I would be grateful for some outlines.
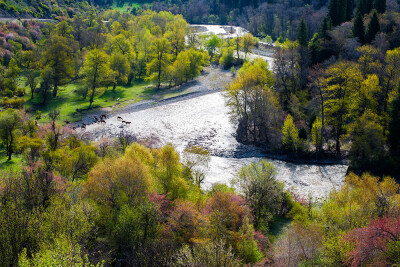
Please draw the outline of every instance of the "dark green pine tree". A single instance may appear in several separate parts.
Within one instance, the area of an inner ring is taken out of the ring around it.
[[[335,26],[339,25],[344,22],[347,21],[351,20],[353,13],[353,0],[331,0],[328,8],[328,14],[329,16],[332,20],[332,25]]]
[[[339,0],[330,0],[328,12],[328,16],[330,17],[332,21],[332,25],[335,26],[339,25],[341,22],[340,8],[339,7],[341,3],[341,1]]]
[[[299,25],[299,27],[297,35],[297,40],[298,40],[300,45],[304,47],[307,47],[308,45],[308,32],[307,27],[304,20],[304,17],[303,17]]]
[[[354,0],[346,0],[346,6],[345,21],[349,21],[353,18],[354,4]]]
[[[386,0],[374,0],[373,3],[373,8],[377,10],[378,13],[382,14],[386,12]]]
[[[357,2],[356,9],[360,11],[362,15],[364,15],[371,12],[371,11],[373,7],[373,1],[375,0],[357,0]],[[380,1],[382,0],[377,0]]]
[[[325,17],[322,22],[319,32],[319,38],[323,38],[326,39],[328,38],[327,31],[331,30],[332,28],[332,21],[330,17]]]
[[[360,11],[357,11],[354,21],[352,31],[355,38],[356,36],[359,40],[359,42],[363,44],[365,41],[365,32],[363,20],[363,17]]]
[[[377,33],[380,32],[380,25],[378,15],[378,13],[374,10],[369,23],[368,26],[366,37],[366,41],[369,43],[370,43],[374,40]]]

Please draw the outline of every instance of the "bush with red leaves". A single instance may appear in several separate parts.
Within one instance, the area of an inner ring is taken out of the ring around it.
[[[371,222],[366,228],[358,228],[350,232],[345,238],[346,241],[349,241],[354,244],[354,249],[348,254],[348,264],[352,266],[362,266],[366,265],[371,266],[386,266],[400,263],[400,218],[382,218]]]

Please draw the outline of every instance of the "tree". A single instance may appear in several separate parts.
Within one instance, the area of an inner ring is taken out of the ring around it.
[[[56,35],[52,35],[49,40],[46,46],[46,49],[43,54],[43,66],[51,69],[52,78],[53,90],[53,97],[56,97],[58,92],[58,86],[64,84],[68,79],[72,78],[75,72],[75,66],[73,48],[70,40],[64,37]]]
[[[232,117],[238,122],[237,134],[236,138],[242,142],[258,144],[267,144],[272,145],[277,143],[279,138],[279,129],[281,124],[280,120],[281,116],[279,104],[276,94],[271,89],[274,81],[273,76],[266,62],[257,58],[254,62],[249,62],[244,64],[233,83],[229,85],[227,93],[228,105],[230,108]]]
[[[212,36],[207,39],[204,45],[206,49],[211,56],[211,61],[213,57],[217,47],[220,46],[221,42],[221,39],[217,36],[213,34]]]
[[[292,116],[288,114],[284,122],[282,129],[283,138],[282,143],[282,148],[288,151],[296,151],[297,147],[299,143],[299,136],[297,127],[294,124]]]
[[[358,66],[354,63],[342,61],[330,66],[326,72],[328,76],[325,81],[325,86],[323,90],[326,105],[325,106],[325,111],[327,123],[333,127],[336,144],[336,153],[339,154],[341,149],[340,142],[341,137],[345,134],[348,124],[350,118],[349,114],[351,105],[356,91],[361,87],[362,75]]]
[[[192,247],[187,246],[189,245],[184,246],[177,252],[176,256],[176,266],[182,267],[191,266],[218,266],[233,267],[237,265],[236,259],[231,246],[228,246],[221,239],[211,242],[193,244],[195,245]]]
[[[353,169],[367,171],[378,172],[382,171],[377,163],[381,163],[386,154],[385,147],[386,140],[383,127],[379,123],[379,117],[367,109],[362,116],[356,121],[352,128],[351,136],[352,138],[352,143],[349,155],[351,162],[350,164]]]
[[[38,72],[34,70],[29,70],[26,76],[27,82],[28,86],[29,85],[31,92],[31,99],[34,99],[34,94],[36,90],[38,83],[37,76],[38,78]]]
[[[373,0],[373,8],[377,10],[377,12],[381,14],[385,13],[387,6],[386,0]]]
[[[6,149],[6,153],[8,157],[8,161],[10,161],[12,157],[12,154],[16,151],[17,132],[21,124],[22,118],[18,111],[12,109],[8,109],[5,111],[0,113],[0,138],[2,142]]]
[[[110,68],[113,72],[114,76],[113,82],[113,92],[115,93],[116,88],[117,84],[126,83],[127,81],[129,69],[129,64],[126,58],[123,54],[117,53],[113,53],[110,60]]]
[[[390,111],[390,116],[389,131],[388,140],[390,155],[392,158],[396,167],[395,172],[396,174],[400,170],[399,166],[400,158],[400,138],[399,140],[400,132],[400,94],[398,94],[396,98],[392,103],[392,105]]]
[[[299,63],[300,59],[299,46],[299,42],[293,42],[286,40],[281,46],[279,50],[274,54],[274,62],[273,66],[276,79],[276,87],[280,93],[280,101],[282,106],[284,110],[287,110],[289,101],[292,94],[296,92],[299,88],[301,67]]]
[[[383,88],[379,101],[380,112],[387,112],[388,108],[390,94],[399,86],[400,76],[400,69],[397,65],[400,59],[400,48],[395,48],[395,49],[387,51],[385,59],[385,65],[383,79]]]
[[[360,43],[364,43],[365,39],[365,31],[364,26],[363,17],[360,11],[357,11],[354,21],[353,25],[353,29],[352,29],[354,37],[357,37]]]
[[[98,158],[95,153],[95,147],[86,145],[81,145],[81,146],[71,149],[66,145],[60,152],[59,158],[61,159],[58,164],[58,169],[61,173],[67,177],[71,177],[72,182],[79,178],[85,177],[86,174],[94,167],[98,160]]]
[[[375,9],[371,17],[371,19],[368,25],[366,36],[366,40],[369,44],[370,43],[374,40],[377,33],[380,32],[380,25],[378,15],[378,14]]]
[[[85,58],[84,64],[81,70],[81,74],[84,78],[84,85],[89,89],[90,93],[90,103],[89,108],[92,105],[96,91],[96,89],[104,83],[108,77],[110,72],[109,65],[109,56],[105,52],[98,49],[94,49],[89,51]]]
[[[323,143],[322,128],[322,122],[320,118],[318,116],[314,122],[313,122],[311,131],[312,139],[313,142],[316,148],[317,153],[322,151]]]
[[[185,167],[185,172],[187,172],[187,176],[189,176],[198,187],[201,188],[201,184],[205,181],[205,175],[208,170],[211,159],[210,153],[202,147],[198,146],[190,146],[185,148],[182,155],[182,161]]]
[[[353,266],[361,266],[367,264],[371,264],[377,266],[391,266],[399,264],[400,242],[400,220],[395,218],[382,218],[372,221],[367,227],[355,229],[346,235],[346,240],[353,243],[354,248],[352,250],[349,254],[347,263]]]
[[[307,47],[308,45],[308,30],[303,17],[299,25],[299,26],[297,34],[297,39],[300,45],[300,46]]]
[[[232,184],[236,186],[245,197],[247,202],[252,210],[254,218],[254,223],[256,227],[267,224],[277,215],[283,215],[286,211],[288,213],[287,206],[285,210],[285,194],[283,190],[283,184],[277,181],[276,176],[277,175],[276,168],[272,163],[263,160],[258,163],[254,163],[244,167],[237,173],[236,177],[232,180]]]
[[[252,52],[253,49],[256,44],[256,40],[255,39],[251,33],[246,33],[242,38],[242,49],[245,54],[245,61],[247,58],[247,54]]]
[[[151,49],[151,53],[150,57],[153,59],[146,65],[147,70],[147,75],[149,75],[149,80],[156,81],[157,89],[159,89],[162,81],[165,75],[166,70],[168,65],[170,61],[170,53],[169,55],[170,48],[170,44],[166,38],[156,38],[153,42],[152,48]]]

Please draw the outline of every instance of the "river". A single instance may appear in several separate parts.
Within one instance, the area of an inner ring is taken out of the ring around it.
[[[225,100],[221,92],[214,92],[169,103],[152,106],[148,104],[146,108],[136,111],[131,109],[125,113],[119,114],[123,119],[132,122],[127,126],[122,126],[116,115],[109,117],[105,125],[93,124],[87,126],[87,131],[93,134],[95,139],[105,136],[117,136],[123,130],[144,138],[154,135],[160,139],[160,145],[170,143],[174,145],[178,152],[182,152],[185,147],[191,144],[201,145],[210,151],[212,156],[209,170],[206,175],[205,188],[214,183],[224,183],[229,184],[234,175],[242,166],[265,159],[272,162],[277,168],[277,178],[285,183],[285,187],[300,195],[306,197],[310,195],[317,199],[327,195],[332,189],[341,186],[348,166],[342,165],[334,165],[324,166],[308,164],[297,164],[265,158],[261,150],[253,146],[248,146],[238,143],[234,137],[235,125],[230,121],[228,113],[229,109],[225,104]]]
[[[192,86],[188,92],[196,93],[194,96],[180,98],[153,106],[151,100],[137,106],[129,107],[117,115],[111,116],[105,125],[92,124],[87,127],[87,131],[94,134],[94,138],[98,139],[103,136],[114,137],[118,135],[121,130],[127,131],[139,137],[144,138],[151,136],[157,136],[161,141],[160,145],[170,143],[174,145],[177,151],[181,152],[189,145],[201,145],[211,153],[211,161],[209,170],[206,174],[206,180],[204,185],[207,189],[214,183],[224,183],[228,184],[241,167],[264,159],[273,163],[277,169],[277,178],[285,183],[285,187],[299,195],[305,197],[321,198],[327,195],[332,189],[340,187],[343,182],[347,169],[346,165],[328,165],[296,164],[267,158],[258,147],[239,144],[234,137],[236,125],[229,120],[229,109],[225,104],[223,93],[209,91],[215,88],[222,89],[225,83],[232,79],[228,73],[221,72],[221,70],[211,68],[208,74],[197,78],[197,86]],[[217,34],[223,38],[231,38],[248,32],[243,28],[218,25],[190,25],[196,28],[199,33],[206,34],[212,33]],[[270,69],[273,63],[272,52],[267,50],[260,53],[248,55],[250,59],[261,58],[269,62]],[[129,126],[124,126],[117,119],[118,115],[131,122]]]

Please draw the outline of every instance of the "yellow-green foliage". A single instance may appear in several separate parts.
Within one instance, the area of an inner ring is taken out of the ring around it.
[[[282,147],[286,150],[291,151],[295,151],[299,143],[299,135],[298,130],[293,121],[293,117],[289,114],[288,114],[284,122],[282,129],[283,138],[282,143]]]

